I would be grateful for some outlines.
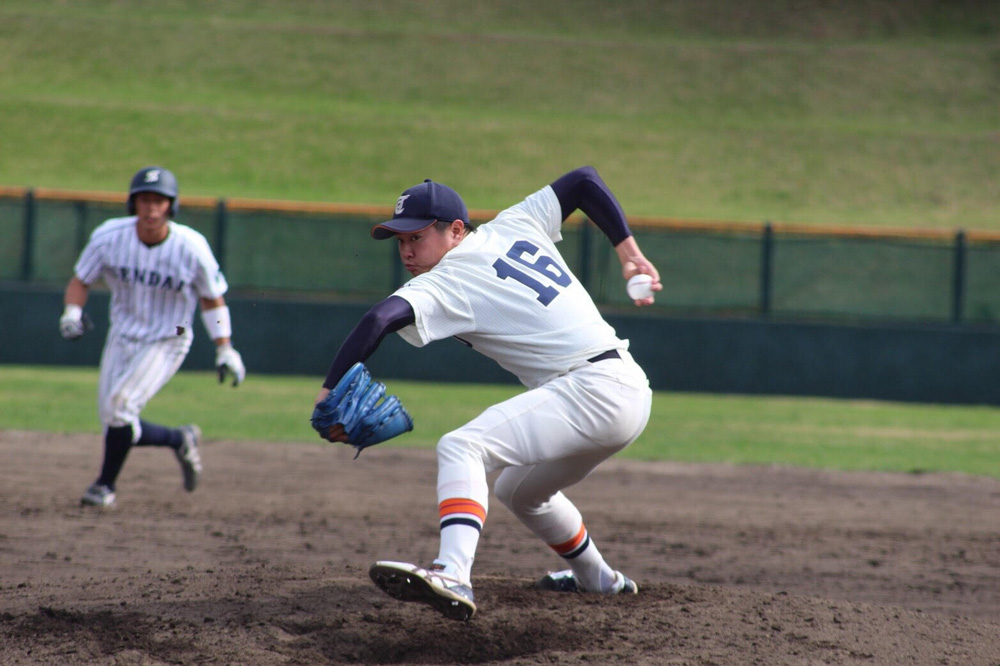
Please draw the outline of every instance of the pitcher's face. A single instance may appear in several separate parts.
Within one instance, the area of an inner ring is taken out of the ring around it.
[[[443,230],[439,229],[437,223],[432,224],[426,228],[417,232],[395,234],[401,259],[406,270],[415,276],[428,272],[437,265],[447,252],[457,246],[463,240],[465,231],[464,224],[461,220],[456,220],[448,227]]]

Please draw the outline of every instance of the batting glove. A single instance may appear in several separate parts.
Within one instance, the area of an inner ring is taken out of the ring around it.
[[[216,366],[220,383],[224,382],[227,375],[232,374],[232,386],[236,387],[244,380],[246,372],[245,367],[240,354],[229,343],[225,343],[216,347]]]
[[[59,322],[59,326],[62,337],[68,340],[76,340],[83,336],[86,329],[82,308],[78,305],[68,304],[65,308]]]

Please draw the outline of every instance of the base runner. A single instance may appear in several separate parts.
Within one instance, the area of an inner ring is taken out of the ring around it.
[[[194,491],[203,469],[199,450],[201,431],[195,424],[172,428],[142,420],[139,413],[180,368],[193,342],[193,318],[196,305],[200,304],[203,323],[216,345],[216,365],[221,383],[230,374],[235,387],[246,377],[241,355],[231,346],[231,316],[223,296],[228,286],[206,239],[194,229],[172,221],[179,208],[179,192],[176,177],[163,167],[147,167],[137,172],[131,180],[127,203],[128,216],[106,220],[93,231],[77,262],[64,294],[64,311],[60,319],[60,332],[65,339],[76,340],[90,328],[84,309],[91,285],[102,279],[110,291],[110,327],[101,357],[98,396],[99,415],[104,429],[104,460],[99,476],[81,497],[81,504],[108,508],[115,504],[117,479],[132,446],[156,446],[172,448],[180,465],[185,490]]]

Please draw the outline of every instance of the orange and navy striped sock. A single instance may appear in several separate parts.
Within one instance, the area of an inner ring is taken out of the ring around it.
[[[581,524],[580,530],[573,538],[565,542],[558,544],[549,544],[552,549],[563,558],[568,559],[573,559],[577,557],[587,549],[591,542],[586,526]]]
[[[487,513],[483,505],[471,499],[463,498],[451,498],[440,502],[439,507],[440,529],[455,525],[464,525],[472,527],[481,533]]]

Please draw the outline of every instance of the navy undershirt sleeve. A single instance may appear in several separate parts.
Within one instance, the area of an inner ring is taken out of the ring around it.
[[[576,210],[582,211],[609,239],[614,247],[632,235],[624,213],[617,199],[592,166],[585,166],[576,169],[562,176],[551,184],[560,204],[564,221]]]
[[[323,388],[332,389],[346,372],[357,362],[364,362],[378,347],[385,336],[415,322],[415,314],[409,302],[398,296],[393,295],[376,304],[365,314],[347,337],[339,349],[323,383]]]

